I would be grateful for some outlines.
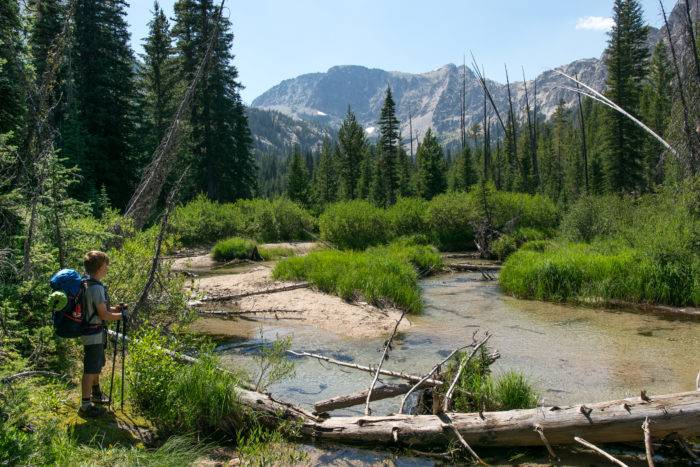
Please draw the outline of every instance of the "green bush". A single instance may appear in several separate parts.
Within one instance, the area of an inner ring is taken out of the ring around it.
[[[247,200],[240,200],[235,203],[219,203],[209,200],[205,195],[200,195],[186,205],[177,207],[172,217],[173,231],[184,245],[191,246],[210,244],[223,238],[240,235],[264,242],[305,240],[310,238],[312,233],[316,230],[316,221],[310,213],[296,203],[283,198],[272,200],[263,199]]]
[[[440,249],[444,251],[451,250],[464,250],[473,248],[474,233],[472,223],[476,216],[476,210],[473,197],[468,193],[456,192],[438,195],[430,201],[426,215],[427,222],[433,237],[435,238]]]
[[[247,237],[256,239],[261,242],[270,242],[304,240],[311,238],[311,234],[316,230],[316,222],[312,215],[299,205],[287,199],[280,198],[273,200],[260,199],[248,200],[240,200],[235,203],[235,207],[241,214],[241,229],[240,233]]]
[[[237,237],[232,237],[218,242],[217,242],[211,251],[212,258],[217,261],[230,261],[236,259],[251,259],[256,248],[256,243],[250,240]]]
[[[418,198],[400,198],[393,206],[389,207],[386,211],[388,222],[393,236],[397,237],[428,233],[429,229],[426,217],[426,213],[429,205],[428,201]]]
[[[569,207],[561,222],[561,234],[565,239],[575,242],[590,242],[597,238],[608,237],[619,234],[622,225],[628,220],[632,199],[624,199],[614,195],[605,196],[585,196],[580,198]]]
[[[356,300],[360,298],[377,306],[391,305],[412,312],[418,312],[423,308],[417,281],[418,277],[415,267],[424,271],[437,269],[443,265],[439,255],[432,247],[392,245],[384,247],[376,247],[363,252],[330,250],[311,253],[307,256],[290,258],[279,262],[273,271],[273,277],[285,280],[307,280],[324,292],[337,295],[346,300]]]
[[[523,245],[529,242],[544,242],[547,235],[541,231],[535,228],[523,227],[512,233],[500,236],[491,246],[492,253],[500,260],[502,261],[516,251]]]
[[[278,246],[258,246],[258,252],[261,257],[266,261],[277,260],[277,259],[290,257],[295,255],[294,249],[290,248]]]
[[[322,214],[319,221],[320,234],[322,239],[331,243],[341,249],[351,249],[360,250],[370,246],[386,243],[391,237],[388,218],[385,211],[366,201],[356,200],[347,202],[341,202],[330,205]]]
[[[174,210],[171,220],[173,231],[185,246],[192,246],[210,244],[216,240],[234,235],[241,231],[243,226],[241,213],[232,203],[222,204],[209,200],[205,195],[201,194],[185,205],[179,206]]]

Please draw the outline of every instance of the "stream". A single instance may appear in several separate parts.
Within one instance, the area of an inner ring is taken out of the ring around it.
[[[700,366],[700,329],[698,318],[571,306],[514,299],[503,294],[495,281],[483,281],[480,273],[459,273],[428,278],[420,281],[425,308],[420,316],[409,316],[411,326],[408,331],[398,335],[385,368],[417,374],[426,373],[452,350],[471,341],[472,333],[477,329],[491,332],[490,348],[500,352],[501,357],[492,367],[496,375],[509,370],[520,370],[535,386],[544,405],[585,403],[635,396],[644,388],[649,394],[671,393],[694,389],[696,376]],[[256,371],[254,357],[264,343],[279,337],[292,336],[292,348],[361,364],[377,364],[385,339],[349,339],[292,321],[238,319],[220,322],[227,328],[227,334],[237,336],[221,347],[220,354],[224,365]],[[310,408],[315,401],[366,389],[371,382],[372,375],[327,364],[308,358],[295,359],[296,375],[268,388],[277,398]],[[397,412],[400,398],[372,402],[373,414]],[[338,415],[362,414],[363,406],[333,412]]]

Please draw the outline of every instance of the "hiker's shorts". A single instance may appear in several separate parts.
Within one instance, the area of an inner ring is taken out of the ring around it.
[[[99,374],[102,370],[105,364],[105,345],[101,343],[100,344],[86,345],[84,347],[84,374]]]

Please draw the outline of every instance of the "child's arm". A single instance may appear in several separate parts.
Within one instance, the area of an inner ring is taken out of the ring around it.
[[[122,315],[119,307],[112,307],[108,311],[106,303],[101,303],[96,306],[97,313],[100,319],[104,321],[117,321],[121,319]]]

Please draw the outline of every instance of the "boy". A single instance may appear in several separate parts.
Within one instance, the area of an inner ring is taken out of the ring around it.
[[[102,251],[89,251],[84,258],[84,268],[88,278],[88,286],[85,296],[85,311],[89,326],[87,332],[81,337],[84,348],[84,370],[82,380],[82,398],[79,412],[80,416],[93,417],[104,413],[104,409],[94,404],[109,404],[109,399],[102,393],[99,383],[99,377],[106,360],[105,355],[106,333],[104,322],[109,321],[115,321],[127,318],[126,310],[122,310],[121,306],[110,307],[108,294],[105,287],[100,281],[107,274],[109,267],[109,257]]]

